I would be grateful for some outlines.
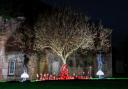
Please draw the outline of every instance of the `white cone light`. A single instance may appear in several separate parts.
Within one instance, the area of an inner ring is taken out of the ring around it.
[[[95,74],[99,76],[99,79],[102,79],[104,75],[104,72],[101,70],[97,70],[99,71]]]
[[[25,80],[30,77],[29,76],[27,73],[28,72],[23,71],[25,72],[21,74],[22,81],[21,82],[27,81]]]
[[[103,71],[101,70],[100,70],[95,74],[99,76],[100,75],[104,75]]]
[[[21,78],[29,78],[29,75],[25,72],[21,74]]]

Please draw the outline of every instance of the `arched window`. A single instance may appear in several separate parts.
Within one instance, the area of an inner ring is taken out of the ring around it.
[[[8,75],[14,75],[15,73],[15,65],[16,67],[15,63],[16,64],[15,60],[10,60],[8,64],[9,65],[8,68],[9,66],[8,71]]]

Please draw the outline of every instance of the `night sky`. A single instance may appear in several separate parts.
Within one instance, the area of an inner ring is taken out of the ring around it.
[[[109,28],[113,29],[112,36],[112,47],[113,63],[113,67],[114,71],[119,68],[116,66],[116,62],[119,60],[126,64],[118,67],[121,67],[125,70],[120,73],[123,73],[128,74],[128,60],[127,56],[128,44],[128,29],[127,31],[128,25],[128,9],[127,11],[128,5],[127,0],[126,1],[122,0],[42,0],[39,2],[38,2],[39,0],[4,0],[0,0],[0,14],[8,14],[16,16],[17,15],[24,15],[28,17],[28,18],[32,18],[30,17],[33,16],[36,18],[36,13],[40,12],[42,7],[45,8],[65,7],[69,7],[74,9],[78,9],[83,13],[88,16],[94,21],[99,21],[101,20],[104,26]],[[12,10],[9,9],[12,8]],[[14,14],[15,13],[17,14]]]
[[[85,13],[85,15],[89,16],[94,21],[99,21],[101,20],[104,26],[113,29],[112,36],[112,52],[113,58],[112,56],[113,62],[113,72],[115,75],[119,75],[120,73],[120,76],[124,75],[125,77],[128,73],[128,61],[127,57],[128,43],[128,12],[127,10],[128,6],[126,1],[120,0],[56,0],[56,3],[55,0],[41,0],[44,2],[54,7],[70,7],[72,8],[81,10],[81,12]],[[123,63],[119,65],[119,66],[115,64],[118,62]]]

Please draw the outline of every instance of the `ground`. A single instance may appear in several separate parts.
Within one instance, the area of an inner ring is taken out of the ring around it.
[[[107,79],[103,80],[75,80],[71,81],[73,80],[65,81],[50,81],[34,82],[26,82],[22,83],[16,82],[12,82],[0,83],[0,89],[128,89],[128,88],[127,84],[128,80],[116,79],[117,80],[111,79]]]

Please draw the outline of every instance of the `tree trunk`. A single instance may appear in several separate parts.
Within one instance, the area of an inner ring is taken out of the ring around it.
[[[61,80],[65,80],[69,78],[69,72],[68,65],[66,63],[66,59],[65,59],[62,57],[61,56],[63,63],[61,66],[60,71],[60,75],[59,73]]]
[[[66,65],[66,60],[64,59],[62,59],[64,65],[65,63]]]

